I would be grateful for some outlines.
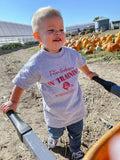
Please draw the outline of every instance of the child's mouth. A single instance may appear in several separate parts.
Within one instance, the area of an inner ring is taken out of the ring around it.
[[[62,40],[59,38],[52,41],[57,42],[58,42]]]

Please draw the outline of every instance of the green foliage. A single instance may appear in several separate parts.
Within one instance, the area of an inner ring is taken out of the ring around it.
[[[97,17],[95,17],[93,21],[94,22],[100,18],[99,16]]]
[[[81,31],[79,35],[85,35],[85,31],[82,31],[82,33]]]
[[[114,26],[114,29],[119,29],[119,26]]]
[[[25,46],[30,45],[38,45],[40,43],[37,41],[29,41],[31,42],[27,42],[24,44]]]
[[[94,31],[88,30],[84,33],[87,34],[92,33]]]
[[[70,35],[70,33],[66,32],[65,33],[66,37],[69,37]]]
[[[20,43],[11,43],[7,45],[3,45],[2,47],[0,47],[2,50],[8,50],[14,48],[20,47],[24,46]]]
[[[36,41],[30,41],[32,42],[27,42],[23,44],[19,43],[11,43],[7,45],[2,45],[4,46],[0,47],[1,50],[10,50],[10,49],[22,47],[27,46],[36,45],[40,43]]]

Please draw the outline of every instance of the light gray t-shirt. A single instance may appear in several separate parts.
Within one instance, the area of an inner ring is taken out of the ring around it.
[[[51,53],[44,50],[41,50],[30,58],[30,59],[24,66],[16,76],[13,80],[13,83],[18,86],[26,90],[30,89],[33,85],[37,83],[38,88],[40,91],[43,97],[43,102],[44,114],[45,120],[48,126],[59,128],[64,127],[77,122],[84,118],[86,114],[86,110],[85,108],[82,94],[78,80],[78,67],[83,67],[86,63],[86,62],[85,58],[81,56],[81,54],[74,50],[67,47],[62,47],[61,51],[57,53]]]

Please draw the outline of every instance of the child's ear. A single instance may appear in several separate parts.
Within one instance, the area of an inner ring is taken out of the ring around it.
[[[40,37],[38,33],[36,32],[34,32],[33,35],[36,40],[40,42]]]

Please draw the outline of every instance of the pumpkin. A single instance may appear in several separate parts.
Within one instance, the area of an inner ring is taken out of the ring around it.
[[[87,47],[85,46],[91,41],[87,39],[83,41],[83,47]]]
[[[72,45],[76,43],[76,41],[75,40],[71,42]]]
[[[86,49],[89,49],[90,45],[90,43],[89,43],[86,45]]]
[[[39,45],[40,50],[42,47],[41,42]]]
[[[94,51],[94,46],[90,46],[89,49],[90,50]]]
[[[107,46],[107,51],[110,51],[111,52],[120,50],[120,45],[116,43],[109,43]]]
[[[107,38],[109,35],[110,34],[106,34],[105,37]]]
[[[75,46],[71,46],[71,48],[77,50],[77,47]]]
[[[74,46],[77,47],[77,51],[78,51],[82,49],[81,43],[79,42]]]
[[[102,49],[106,50],[104,49],[106,49],[108,44],[103,44]]]
[[[83,36],[81,40],[83,44],[84,40],[86,40],[85,36],[84,38]]]
[[[68,46],[68,44],[70,43],[66,42],[65,41],[64,46]]]
[[[114,36],[112,33],[111,35],[110,35],[106,38],[106,42],[108,42],[112,41],[112,40]]]
[[[87,49],[83,52],[86,54],[92,54],[93,52],[93,50]]]
[[[99,36],[98,38],[97,36],[94,41],[96,43],[98,43],[100,40]]]
[[[100,37],[100,39],[102,42],[106,40],[106,37],[102,36],[104,37]]]
[[[119,30],[118,37],[120,37],[120,32]]]
[[[102,47],[102,43],[100,41],[98,42],[97,42],[96,46]]]
[[[118,37],[115,39],[115,43],[120,43],[120,37]]]

